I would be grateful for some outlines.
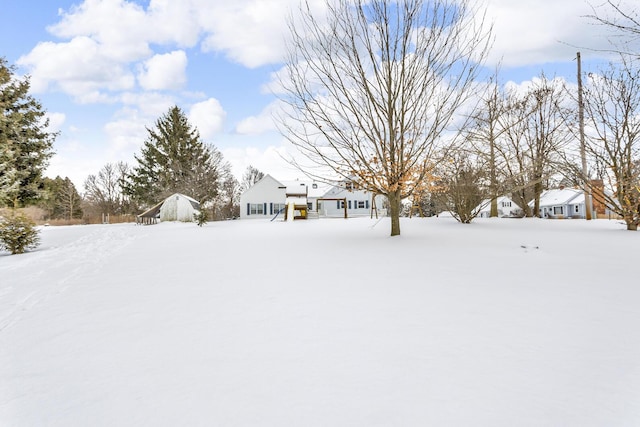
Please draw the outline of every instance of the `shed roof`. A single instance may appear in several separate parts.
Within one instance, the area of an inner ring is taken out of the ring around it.
[[[158,216],[161,207],[164,202],[164,200],[163,200],[137,216],[140,218],[154,218]]]

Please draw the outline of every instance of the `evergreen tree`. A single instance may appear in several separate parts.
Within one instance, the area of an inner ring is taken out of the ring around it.
[[[148,136],[143,145],[140,154],[135,156],[137,162],[125,185],[125,192],[140,203],[150,205],[176,192],[192,197],[204,204],[214,199],[217,193],[222,163],[222,156],[216,149],[203,143],[197,130],[190,125],[187,118],[180,108],[174,106],[156,122],[156,126],[152,129],[147,128]]]
[[[45,196],[39,205],[47,211],[47,217],[51,219],[77,219],[83,217],[83,210],[81,206],[82,199],[75,186],[68,177],[62,178],[58,176],[54,179],[44,178],[43,183]]]
[[[6,250],[13,254],[20,254],[25,252],[26,250],[36,248],[40,243],[39,232],[34,221],[22,214],[17,215],[13,214],[9,217],[5,218],[0,218],[0,250]]]
[[[13,66],[9,66],[4,58],[0,58],[0,205],[6,205],[15,208],[26,205],[38,199],[42,188],[42,172],[46,168],[48,160],[53,154],[52,147],[56,134],[47,131],[48,121],[45,117],[45,112],[39,102],[29,95],[30,82],[28,78],[18,79],[14,77],[15,70]]]

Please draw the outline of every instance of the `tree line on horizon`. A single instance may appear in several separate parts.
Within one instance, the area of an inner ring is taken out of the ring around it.
[[[392,235],[399,235],[403,199],[452,212],[461,223],[473,220],[473,209],[484,199],[492,200],[491,215],[497,216],[496,198],[508,194],[523,209],[526,216],[538,216],[542,191],[563,184],[588,189],[594,179],[602,181],[609,190],[602,201],[623,218],[629,230],[637,230],[640,219],[640,69],[637,65],[638,53],[625,44],[616,49],[620,60],[590,74],[579,110],[577,91],[558,78],[547,78],[542,72],[527,89],[500,83],[499,71],[479,83],[492,40],[491,29],[482,10],[473,7],[469,0],[370,0],[340,0],[329,3],[326,20],[318,21],[306,1],[301,2],[299,19],[288,22],[291,35],[280,97],[287,107],[279,120],[280,129],[303,157],[293,162],[307,175],[324,181],[326,175],[313,175],[312,170],[321,170],[388,199]],[[82,196],[67,178],[44,178],[42,174],[51,155],[55,133],[47,133],[42,106],[28,94],[29,80],[12,78],[14,69],[3,60],[0,64],[2,123],[0,130],[0,204],[14,208],[32,205],[43,207],[51,218],[59,216],[132,215],[177,191],[198,200],[210,210],[212,220],[239,216],[238,198],[247,183],[239,183],[231,174],[230,167],[216,147],[204,142],[178,106],[173,106],[151,127],[133,166],[124,163],[108,164],[85,180]],[[589,18],[633,39],[640,31],[638,12],[624,10],[609,0],[610,15],[597,10]],[[581,159],[587,159],[588,171],[580,167]],[[256,176],[250,166],[244,177]]]

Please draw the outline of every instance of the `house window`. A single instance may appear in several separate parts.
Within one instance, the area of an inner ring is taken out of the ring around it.
[[[260,203],[258,204],[250,204],[250,214],[253,215],[264,215],[264,204]]]
[[[350,200],[348,200],[348,209],[352,209],[352,201]]]
[[[285,209],[285,204],[283,203],[273,203],[273,213],[275,214],[279,212],[284,209]]]
[[[511,202],[509,201],[503,201],[502,203],[502,207],[511,207]]]
[[[357,204],[359,209],[364,209],[365,207],[365,202],[363,201],[358,201]]]
[[[574,211],[575,213],[579,213],[579,206],[577,205],[575,205],[575,209]]]
[[[553,210],[554,215],[562,215],[563,213],[563,207],[561,206],[555,206],[554,205]]]

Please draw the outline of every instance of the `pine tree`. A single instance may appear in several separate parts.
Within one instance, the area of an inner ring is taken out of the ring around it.
[[[222,162],[222,157],[216,149],[203,143],[197,130],[190,125],[187,118],[180,108],[174,106],[157,121],[153,129],[147,128],[148,136],[143,145],[140,154],[135,156],[137,162],[125,185],[125,192],[142,204],[150,205],[174,193],[178,192],[194,198],[203,204],[214,199],[217,193]]]
[[[48,161],[53,154],[52,147],[56,134],[47,131],[48,121],[45,117],[46,113],[39,102],[29,95],[30,83],[28,77],[20,80],[14,77],[15,68],[8,65],[4,58],[0,58],[0,205],[6,205],[16,208],[30,203],[38,199],[42,185],[42,173],[46,167]]]
[[[75,186],[68,177],[62,178],[58,176],[54,179],[44,177],[43,184],[45,196],[44,194],[42,201],[39,205],[47,211],[48,218],[53,219],[64,219],[68,220],[82,218],[83,216],[83,210],[81,206],[82,199]]]

